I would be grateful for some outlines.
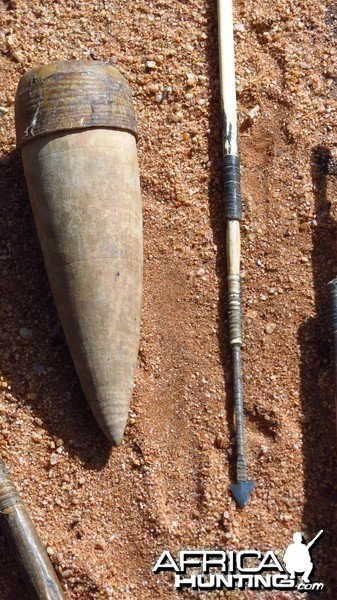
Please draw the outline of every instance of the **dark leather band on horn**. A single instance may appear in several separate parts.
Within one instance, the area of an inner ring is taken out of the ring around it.
[[[137,131],[131,91],[125,79],[117,69],[106,63],[89,61],[73,60],[75,61],[61,61],[34,68],[23,75],[18,86],[15,105],[15,118],[18,149],[33,138],[53,133],[77,129],[83,129],[95,127],[103,128],[124,129],[137,136]]]

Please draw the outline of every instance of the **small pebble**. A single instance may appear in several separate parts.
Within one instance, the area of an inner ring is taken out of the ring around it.
[[[292,519],[291,515],[284,513],[280,515],[280,518],[285,521],[286,521],[286,522],[291,520]]]
[[[306,424],[310,422],[312,419],[311,415],[307,414],[300,416],[300,419],[299,419],[302,424]]]
[[[241,22],[237,22],[234,26],[234,30],[242,33],[245,31],[245,27],[243,23]]]
[[[196,79],[194,75],[190,73],[188,73],[187,76],[187,85],[191,87],[195,85]]]
[[[297,500],[294,498],[285,498],[284,501],[286,505],[287,503],[287,506],[291,507],[295,507],[297,504]]]
[[[35,365],[34,369],[35,373],[39,376],[44,375],[46,374],[46,370],[44,366],[42,365]]]
[[[11,54],[12,58],[18,63],[22,63],[24,60],[24,56],[22,52],[18,50],[15,50],[11,52]]]
[[[50,464],[53,465],[57,464],[60,460],[60,458],[56,453],[52,453],[50,457]]]
[[[95,548],[100,550],[104,550],[106,547],[106,543],[104,539],[98,539],[95,544]]]
[[[268,334],[272,334],[275,330],[277,326],[277,325],[273,323],[270,323],[266,325],[265,329],[265,333]]]
[[[67,569],[62,572],[62,578],[64,579],[68,579],[71,575],[71,571],[68,569]]]
[[[177,111],[179,112],[174,113],[171,118],[173,122],[178,122],[182,121],[184,115],[183,114],[181,111]]]
[[[227,444],[227,440],[226,439],[222,434],[218,434],[215,439],[215,446],[220,449],[222,449],[226,448]]]
[[[222,525],[225,531],[228,531],[230,526],[230,516],[228,512],[226,510],[222,515]]]
[[[159,84],[157,83],[152,83],[149,87],[149,91],[154,94],[158,92],[159,90]]]
[[[32,330],[27,328],[28,327],[23,327],[19,329],[19,334],[21,338],[28,341],[29,340],[32,338],[33,331]]]
[[[247,319],[253,319],[257,318],[258,314],[259,313],[255,310],[253,309],[249,309],[247,310],[246,311],[246,315],[245,315]]]
[[[258,105],[257,105],[251,109],[248,113],[248,114],[251,119],[254,119],[259,114],[260,110],[260,106]]]

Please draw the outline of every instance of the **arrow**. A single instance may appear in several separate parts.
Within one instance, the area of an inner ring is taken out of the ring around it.
[[[254,482],[252,480],[248,482],[242,481],[236,484],[231,484],[230,489],[233,495],[235,500],[240,508],[244,508],[249,499],[252,490],[254,486]]]
[[[331,314],[331,325],[333,340],[333,360],[334,382],[334,396],[335,408],[337,408],[337,278],[335,278],[328,284],[330,292]]]
[[[244,508],[249,498],[255,482],[246,480],[246,461],[244,437],[244,426],[241,361],[242,329],[242,315],[240,261],[240,222],[242,215],[240,184],[240,166],[238,152],[236,104],[235,75],[233,21],[232,0],[218,0],[219,61],[220,65],[220,86],[223,121],[223,173],[224,181],[225,213],[227,221],[226,243],[227,253],[228,306],[229,324],[229,340],[231,348],[233,371],[234,405],[236,428],[237,474],[237,483],[230,486],[231,491],[238,505]]]
[[[61,585],[51,563],[48,555],[28,512],[23,504],[22,500],[15,488],[10,475],[0,457],[0,526],[12,550],[21,572],[25,584],[32,598],[43,598],[47,600],[66,600]]]

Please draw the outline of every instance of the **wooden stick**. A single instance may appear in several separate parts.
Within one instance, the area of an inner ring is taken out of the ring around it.
[[[333,359],[334,381],[334,395],[336,414],[337,412],[337,278],[335,278],[329,282],[330,297],[331,311],[331,322],[333,341]],[[336,428],[337,426],[337,419],[336,421]]]
[[[20,497],[2,460],[0,458],[0,525],[17,562],[23,578],[31,597],[36,600],[64,600],[64,595],[61,586],[45,549],[41,542],[36,529]]]
[[[246,482],[246,463],[244,431],[241,358],[242,332],[242,315],[241,292],[240,263],[241,250],[240,241],[240,222],[242,215],[240,184],[240,166],[238,152],[238,144],[236,106],[235,71],[233,25],[232,0],[218,0],[219,57],[220,69],[220,86],[223,122],[223,165],[225,208],[225,213],[227,221],[227,267],[228,289],[229,339],[232,354],[234,401],[236,428],[237,471],[237,483],[230,486],[235,499],[240,507],[244,507],[248,500],[253,486],[253,481]]]

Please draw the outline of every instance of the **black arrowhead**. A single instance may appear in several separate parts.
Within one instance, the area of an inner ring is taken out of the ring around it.
[[[254,486],[254,481],[252,480],[248,482],[241,481],[236,484],[231,484],[230,489],[233,495],[236,502],[241,508],[245,507],[245,506],[249,499],[252,490]]]

